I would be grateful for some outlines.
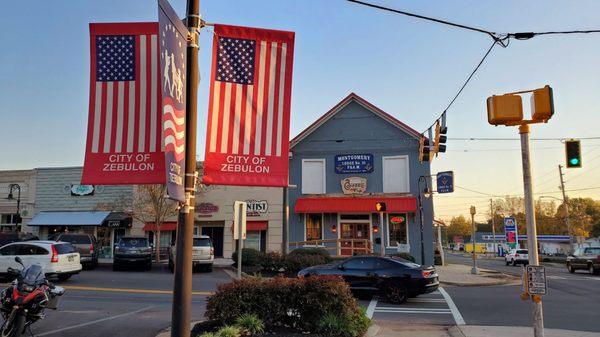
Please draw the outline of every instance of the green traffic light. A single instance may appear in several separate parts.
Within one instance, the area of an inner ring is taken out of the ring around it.
[[[571,165],[577,165],[579,163],[579,159],[577,158],[571,158],[569,161]]]

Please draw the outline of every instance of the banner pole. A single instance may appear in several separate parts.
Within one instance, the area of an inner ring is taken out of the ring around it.
[[[199,13],[199,0],[187,0],[187,15],[186,22],[188,29],[186,84],[186,114],[185,147],[186,151],[185,166],[185,191],[186,201],[180,209],[178,220],[174,283],[172,311],[172,322],[171,337],[190,337],[192,278],[192,260],[195,195],[195,188],[197,176],[196,169],[196,144],[197,122],[197,91],[199,79],[198,72],[198,36],[200,20]]]

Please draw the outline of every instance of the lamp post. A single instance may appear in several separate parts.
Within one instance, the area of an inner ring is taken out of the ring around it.
[[[430,176],[425,176],[421,175],[423,176],[419,176],[417,186],[419,192],[418,199],[419,203],[420,225],[420,238],[421,264],[425,264],[424,240],[424,222],[423,205],[423,201],[422,197],[423,195],[427,198],[431,197],[432,192],[429,188],[427,178]],[[421,181],[425,181],[425,188],[421,190]]]
[[[476,237],[475,239],[476,230],[474,217],[476,213],[476,209],[475,206],[471,206],[470,209],[471,218],[472,222],[472,258],[473,264],[472,266],[471,273],[477,275],[478,273],[477,263],[476,252]]]
[[[14,217],[13,220],[15,223],[15,231],[17,230],[16,226],[18,226],[20,222],[20,212],[21,192],[21,188],[19,184],[14,183],[9,185],[9,193],[6,199],[10,200],[14,200],[13,190],[17,190],[17,193],[18,191],[16,202],[17,200],[17,204],[16,219]]]

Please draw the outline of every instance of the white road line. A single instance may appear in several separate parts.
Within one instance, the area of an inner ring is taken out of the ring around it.
[[[370,302],[367,309],[366,313],[367,317],[371,319],[372,318],[377,305],[377,299],[374,297],[373,297]]]
[[[430,311],[451,312],[451,309],[442,308],[438,309],[434,308],[425,308],[405,307],[378,307],[374,310],[377,311],[381,311],[379,310],[386,311],[402,311],[406,310],[413,311]]]
[[[393,311],[387,310],[380,310],[378,309],[374,312],[381,313],[393,313],[412,314],[437,314],[450,315],[453,313],[449,311],[448,312],[440,311],[421,311],[401,310],[397,310]]]
[[[454,318],[456,325],[464,325],[466,324],[464,320],[457,307],[453,301],[450,296],[443,288],[439,287],[438,290],[442,295],[446,301],[448,306],[450,309]]]
[[[158,306],[153,305],[129,312],[96,320],[71,326],[42,333],[36,334],[36,336],[44,336],[61,332],[78,328],[106,321],[120,318],[132,315],[148,310]]]

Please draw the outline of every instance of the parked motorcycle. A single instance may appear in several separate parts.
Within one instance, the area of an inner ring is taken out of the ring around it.
[[[9,275],[17,277],[9,287],[3,290],[0,294],[0,313],[5,320],[0,328],[0,337],[19,337],[23,336],[33,323],[45,317],[45,309],[57,309],[59,297],[64,294],[65,289],[54,285],[46,279],[42,266],[36,264],[25,267],[20,257],[16,257],[14,260],[24,268],[21,270],[10,268],[8,270]]]

